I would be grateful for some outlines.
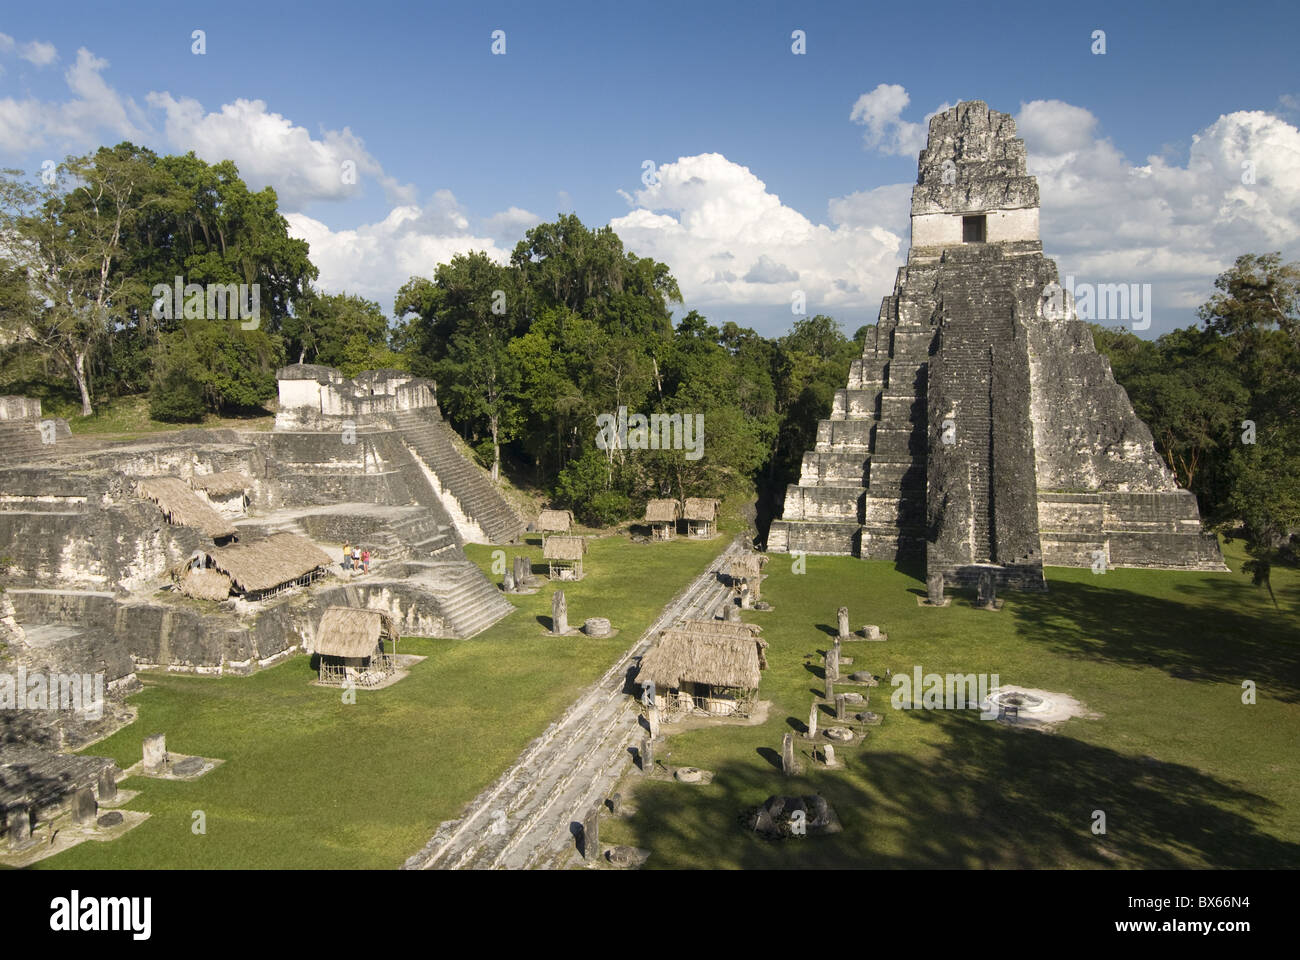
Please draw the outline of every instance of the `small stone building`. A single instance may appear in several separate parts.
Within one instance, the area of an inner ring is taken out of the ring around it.
[[[342,685],[350,681],[356,685],[373,686],[388,678],[394,671],[398,633],[390,614],[379,610],[338,606],[331,606],[324,612],[314,645],[319,658],[319,678],[322,683]],[[383,645],[392,642],[391,654]]]
[[[713,536],[716,531],[717,515],[719,500],[712,498],[687,498],[684,505],[683,516],[686,522],[688,536],[695,538],[707,538]]]
[[[676,500],[668,499],[655,499],[647,502],[644,520],[650,527],[652,539],[659,540],[670,540],[674,537],[677,522],[681,515],[680,505]]]
[[[670,717],[698,711],[715,716],[748,716],[755,699],[762,667],[760,640],[743,626],[712,621],[691,621],[662,632],[656,645],[642,657],[640,668],[634,682],[643,687],[653,683],[660,695],[662,708]]]
[[[583,557],[588,549],[585,537],[569,536],[551,536],[545,540],[543,551],[544,558],[548,564],[548,575],[553,580],[565,580],[575,581],[583,579]]]

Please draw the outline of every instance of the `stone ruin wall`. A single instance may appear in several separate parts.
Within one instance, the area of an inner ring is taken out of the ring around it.
[[[240,472],[248,476],[251,514],[345,503],[374,504],[379,512],[307,513],[298,522],[307,534],[327,541],[378,538],[388,558],[402,558],[404,546],[385,527],[383,507],[406,506],[410,512],[400,514],[403,534],[441,544],[441,559],[466,564],[455,528],[417,462],[382,417],[361,417],[394,409],[433,409],[432,384],[375,375],[376,400],[366,397],[351,408],[331,411],[359,416],[354,443],[343,443],[338,419],[329,419],[330,432],[282,431],[244,434],[231,430],[184,430],[161,437],[113,443],[61,456],[59,447],[42,450],[42,461],[0,469],[0,540],[13,563],[9,583],[19,622],[36,625],[36,636],[58,635],[44,653],[60,664],[95,663],[111,682],[132,680],[135,668],[157,666],[204,673],[242,672],[266,665],[311,642],[315,624],[327,603],[361,604],[387,610],[406,633],[446,636],[450,627],[427,583],[336,584],[257,605],[256,613],[234,600],[218,606],[169,593],[152,598],[141,593],[211,541],[198,530],[168,524],[155,504],[136,496],[135,483],[144,477]],[[238,522],[246,533],[265,535],[278,527],[252,519]],[[35,402],[6,405],[15,416],[36,412]]]
[[[366,371],[354,378],[348,378],[336,369],[318,365],[294,364],[278,372],[279,408],[276,418],[276,430],[337,430],[342,421],[370,422],[376,415],[436,407],[436,387],[432,381],[397,370]]]

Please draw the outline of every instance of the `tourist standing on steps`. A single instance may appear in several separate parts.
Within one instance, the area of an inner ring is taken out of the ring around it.
[[[352,563],[354,570],[359,571],[361,570],[361,551],[359,547],[352,547]]]
[[[369,573],[369,568],[371,557],[370,551],[367,548],[362,555],[363,569],[365,573]]]
[[[345,543],[343,546],[342,570],[347,571],[352,569],[351,552],[351,547],[350,543]]]

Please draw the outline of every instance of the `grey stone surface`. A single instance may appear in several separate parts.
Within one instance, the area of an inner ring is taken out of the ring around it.
[[[176,763],[172,768],[172,772],[179,776],[185,777],[194,775],[202,771],[205,765],[205,761],[202,757],[192,756],[184,759]]]
[[[783,736],[781,756],[783,773],[787,775],[793,775],[796,771],[793,734],[787,733]]]
[[[143,741],[143,766],[145,771],[151,773],[159,772],[164,766],[167,760],[165,734],[158,733],[145,737]]]
[[[605,638],[612,635],[612,627],[608,618],[600,617],[592,617],[585,620],[583,628],[583,632],[587,635],[594,638]]]
[[[1171,474],[1067,296],[1056,310],[1044,307],[1059,289],[1057,265],[1043,256],[1037,228],[1039,191],[1011,117],[970,100],[932,117],[912,199],[913,244],[873,331],[803,462],[799,483],[787,488],[783,516],[769,528],[768,551],[843,554],[890,560],[925,558],[929,602],[942,603],[938,574],[948,585],[974,587],[982,570],[992,567],[999,588],[1044,590],[1043,564],[1088,566],[1099,550],[1112,566],[1223,570],[1216,540],[1202,528],[1193,496],[1178,488]],[[960,219],[970,215],[986,217],[991,231],[983,242],[965,242]],[[934,233],[938,222],[954,224],[953,231]]]
[[[599,834],[600,808],[596,807],[589,812],[583,822],[582,836],[583,844],[583,858],[590,862],[599,856],[600,847]]]
[[[552,633],[558,636],[568,633],[567,608],[566,598],[563,590],[556,590],[552,597]]]
[[[110,768],[102,772],[98,780],[98,794],[101,802],[116,798],[118,791],[117,783],[114,769]]]
[[[653,740],[647,737],[641,739],[639,755],[643,773],[649,774],[654,769],[654,753]]]
[[[98,806],[93,791],[88,787],[84,787],[77,790],[73,795],[71,807],[71,815],[74,823],[84,823],[96,818],[98,811]]]
[[[104,828],[108,828],[119,825],[124,822],[124,816],[121,812],[115,811],[111,811],[98,817],[96,822],[99,827]]]
[[[837,611],[838,638],[841,640],[849,638],[850,633],[848,607],[840,606]]]
[[[18,849],[31,842],[31,822],[29,809],[25,807],[16,807],[7,811],[7,840],[11,849]]]
[[[808,736],[813,739],[817,734],[818,717],[819,709],[819,704],[814,700],[810,710],[808,725]]]

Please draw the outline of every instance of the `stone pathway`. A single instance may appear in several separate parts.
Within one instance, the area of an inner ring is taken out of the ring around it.
[[[743,541],[737,538],[701,574],[666,606],[657,619],[630,649],[518,758],[514,765],[470,804],[462,819],[444,822],[427,845],[405,863],[404,869],[534,869],[562,866],[576,850],[573,828],[594,807],[600,805],[631,759],[630,749],[643,735],[635,699],[628,694],[637,659],[647,650],[657,633],[682,617],[708,617],[729,591],[717,575],[727,557],[743,551]]]

